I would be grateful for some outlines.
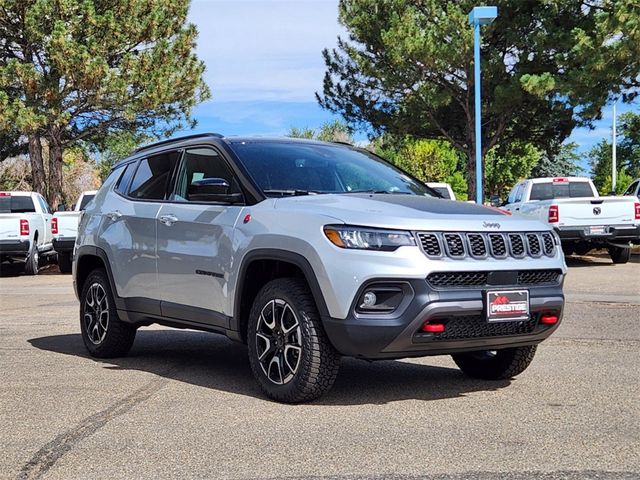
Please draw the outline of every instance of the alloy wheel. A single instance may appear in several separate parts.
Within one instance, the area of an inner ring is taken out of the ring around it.
[[[297,316],[289,304],[281,299],[272,299],[261,310],[256,329],[256,349],[259,363],[264,373],[270,381],[278,385],[282,385],[291,381],[298,370],[302,355],[302,337],[300,324]]]
[[[93,283],[89,288],[85,299],[84,310],[84,320],[87,337],[93,344],[98,345],[103,341],[107,332],[109,321],[109,307],[107,301],[107,295],[105,290],[100,283]]]

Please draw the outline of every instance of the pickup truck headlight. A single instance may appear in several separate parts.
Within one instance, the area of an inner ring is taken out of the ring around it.
[[[416,245],[415,239],[411,233],[407,231],[395,230],[385,230],[363,227],[343,225],[329,225],[324,227],[324,232],[329,241],[340,248],[385,251],[393,251],[402,246],[412,246]]]

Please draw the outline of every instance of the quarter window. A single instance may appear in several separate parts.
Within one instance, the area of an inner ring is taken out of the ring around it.
[[[126,194],[128,186],[135,170],[136,162],[131,162],[124,167],[124,171],[120,172],[120,177],[116,184],[115,190],[120,193],[124,195]]]

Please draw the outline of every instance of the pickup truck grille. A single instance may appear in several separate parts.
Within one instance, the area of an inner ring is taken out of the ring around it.
[[[421,248],[426,255],[434,258],[447,257],[457,259],[461,259],[469,257],[480,259],[490,257],[499,259],[512,258],[523,258],[527,256],[537,258],[544,255],[553,256],[556,251],[555,240],[550,232],[505,233],[455,232],[418,232],[417,234]]]
[[[538,321],[538,314],[533,314],[529,319],[518,322],[503,322],[489,323],[482,315],[456,316],[443,320],[446,326],[445,332],[433,336],[433,341],[465,339],[528,334],[532,333],[537,325]]]
[[[438,288],[465,288],[482,287],[505,286],[528,286],[557,285],[560,281],[561,275],[561,271],[556,269],[548,269],[546,270],[525,270],[514,272],[501,272],[505,274],[502,279],[513,278],[513,281],[501,281],[501,277],[490,279],[491,272],[482,271],[464,272],[439,272],[431,273],[427,278],[428,283],[433,287]]]

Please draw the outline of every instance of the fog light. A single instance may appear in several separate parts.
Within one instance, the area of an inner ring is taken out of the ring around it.
[[[376,294],[372,291],[368,291],[363,295],[362,300],[362,302],[360,306],[361,309],[366,309],[371,308],[375,305],[377,301],[377,298]]]
[[[396,310],[402,302],[404,295],[403,289],[401,287],[381,285],[372,285],[365,290],[360,296],[356,304],[356,312],[369,314],[378,313],[390,313]]]

